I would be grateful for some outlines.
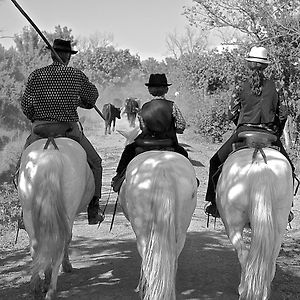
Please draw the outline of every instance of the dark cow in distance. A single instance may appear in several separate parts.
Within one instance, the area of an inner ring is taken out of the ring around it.
[[[124,109],[124,113],[128,114],[127,115],[127,117],[130,127],[135,127],[135,121],[138,113],[140,109],[140,101],[136,98],[128,98],[125,100]]]
[[[102,111],[105,121],[105,135],[110,134],[111,134],[111,125],[113,125],[112,130],[113,131],[115,131],[115,126],[116,118],[120,119],[120,108],[115,107],[113,104],[109,103],[105,104],[104,105]]]

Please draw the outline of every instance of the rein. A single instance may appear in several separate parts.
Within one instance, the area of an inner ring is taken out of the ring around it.
[[[110,232],[112,229],[116,213],[117,205],[118,201],[118,197],[117,197],[114,208],[114,210],[111,223],[110,228]],[[109,191],[108,198],[107,198],[105,206],[103,211],[103,215],[105,218],[105,212],[108,205],[112,190],[112,186]],[[100,222],[97,228],[99,228],[101,224]]]

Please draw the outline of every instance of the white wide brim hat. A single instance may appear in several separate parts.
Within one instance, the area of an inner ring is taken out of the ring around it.
[[[244,58],[248,61],[262,63],[266,64],[270,64],[270,62],[267,57],[267,52],[266,48],[262,47],[252,47],[248,55],[248,57]]]

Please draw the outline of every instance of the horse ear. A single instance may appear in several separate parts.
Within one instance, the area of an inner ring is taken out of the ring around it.
[[[140,134],[141,130],[139,126],[135,126],[132,130],[119,130],[121,129],[115,130],[119,133],[123,136],[124,136],[126,140],[125,142],[125,146],[134,142],[134,139]]]

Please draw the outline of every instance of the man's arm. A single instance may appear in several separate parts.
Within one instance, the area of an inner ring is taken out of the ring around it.
[[[93,108],[96,102],[99,95],[98,91],[95,85],[89,81],[88,77],[82,72],[81,73],[81,82],[82,82],[81,86],[80,97],[81,103],[80,107],[84,108],[89,109]]]
[[[175,120],[175,123],[176,133],[181,134],[183,133],[186,127],[186,122],[180,110],[176,104],[174,102],[173,105],[173,111],[172,113]]]
[[[239,92],[240,94],[240,87],[238,86],[236,86],[231,96],[231,98],[228,110],[228,119],[234,122],[235,125],[237,125],[241,107]]]
[[[281,136],[283,132],[285,124],[287,120],[288,114],[288,107],[283,90],[280,90],[277,94],[278,100],[277,104],[278,103],[276,111],[275,121],[275,125],[278,126],[278,132],[279,136]]]
[[[21,99],[21,108],[24,114],[29,120],[33,121],[34,110],[33,103],[33,85],[34,87],[33,80],[33,74],[31,74],[28,79],[26,86],[25,91]]]

